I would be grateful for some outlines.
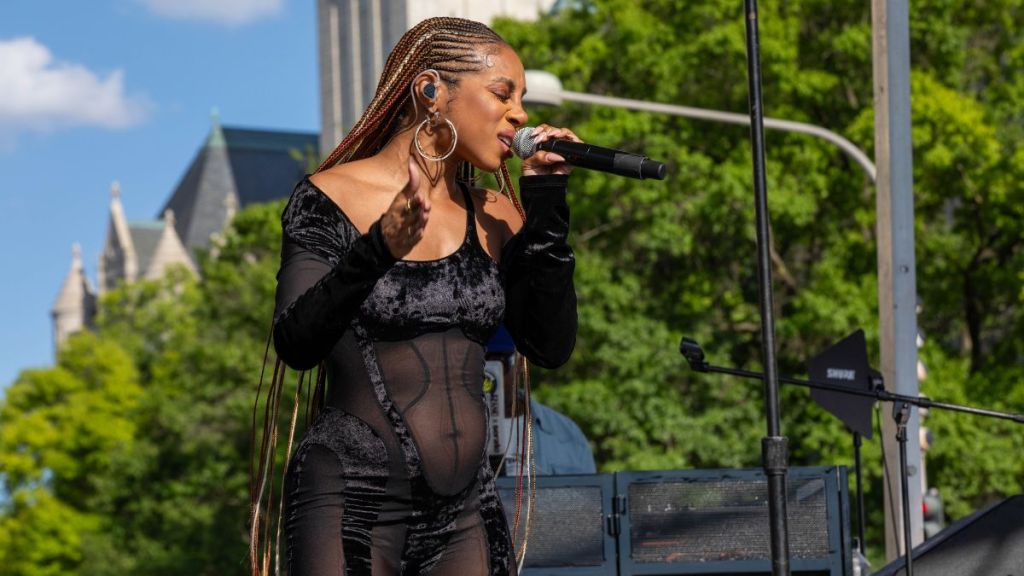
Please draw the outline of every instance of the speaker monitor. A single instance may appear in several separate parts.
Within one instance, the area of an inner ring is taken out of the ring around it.
[[[955,522],[913,550],[913,573],[917,576],[1024,576],[1024,495],[1017,495]],[[901,557],[878,571],[874,576],[905,576],[905,560]]]
[[[529,491],[524,480],[520,499],[520,522],[514,536],[518,546],[526,537],[527,545],[522,576],[570,575],[587,576],[617,575],[615,537],[607,528],[611,516],[614,481],[611,474],[590,474],[585,475],[537,476],[536,495],[532,505],[532,515],[528,534],[526,528],[526,511],[529,506]],[[515,524],[517,496],[517,479],[513,477],[498,477],[497,487],[511,529]]]
[[[622,521],[619,549],[620,573],[624,575],[687,574],[746,575],[771,574],[771,563],[767,481],[762,470],[703,470],[687,471],[619,473],[615,479]],[[791,572],[798,575],[847,576],[851,571],[846,468],[838,467],[791,468],[787,475],[787,522]]]
[[[538,477],[523,576],[684,575],[754,576],[771,574],[767,482],[761,470],[697,470]],[[852,571],[846,471],[843,467],[791,468],[787,475],[787,512],[791,572],[796,576],[850,576]],[[516,521],[516,478],[502,476],[496,482],[510,525]],[[520,543],[526,535],[525,518],[521,516],[515,539]],[[525,510],[528,497],[523,493],[520,509]]]

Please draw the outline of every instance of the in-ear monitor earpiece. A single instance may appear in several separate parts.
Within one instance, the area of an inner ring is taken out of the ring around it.
[[[430,99],[434,99],[436,95],[436,87],[434,83],[427,83],[423,89],[423,93],[426,97]]]

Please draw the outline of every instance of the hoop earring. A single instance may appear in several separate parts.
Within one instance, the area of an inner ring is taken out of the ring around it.
[[[452,142],[450,147],[444,154],[437,156],[429,155],[423,150],[418,137],[420,132],[426,124],[430,123],[432,127],[440,124],[433,122],[429,116],[420,123],[414,134],[414,145],[419,155],[426,160],[430,161],[439,162],[443,161],[452,155],[455,150],[457,144],[458,136],[456,128],[452,122],[446,118],[444,119],[448,126],[452,134]]]

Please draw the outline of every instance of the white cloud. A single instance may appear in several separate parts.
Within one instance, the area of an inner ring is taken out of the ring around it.
[[[124,87],[124,73],[117,69],[103,78],[81,65],[56,61],[47,47],[29,36],[8,40],[0,40],[0,137],[9,144],[14,141],[12,133],[25,129],[45,131],[68,126],[88,125],[114,129],[132,126],[142,121],[151,105],[144,97],[126,95]]]
[[[267,16],[271,16],[279,12],[283,4],[283,0],[137,0],[154,12],[159,15],[175,19],[209,21],[229,25],[242,25]]]

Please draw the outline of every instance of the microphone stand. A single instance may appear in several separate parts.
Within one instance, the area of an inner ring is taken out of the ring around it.
[[[865,509],[862,476],[861,449],[862,443],[862,438],[859,432],[853,431],[855,467],[856,497],[856,503],[858,514],[858,549],[863,557],[865,551],[864,544],[865,538],[864,534],[865,526]]]
[[[910,528],[911,519],[909,501],[909,479],[907,471],[907,451],[906,446],[907,438],[906,425],[910,418],[910,404],[904,401],[895,401],[893,405],[893,416],[897,426],[897,432],[896,436],[899,447],[901,478],[901,488],[904,535],[905,557],[905,576],[913,576],[912,543],[912,532]]]
[[[890,392],[884,388],[884,382],[880,374],[871,370],[870,390],[856,389],[821,381],[794,378],[783,376],[776,376],[779,382],[824,390],[873,398],[877,400],[893,403],[893,416],[897,426],[897,437],[900,453],[900,472],[902,479],[902,506],[904,535],[906,576],[913,576],[912,545],[912,531],[910,525],[909,485],[907,465],[907,438],[906,425],[909,419],[911,405],[921,408],[934,408],[1013,421],[1024,425],[1024,415],[997,411],[936,401],[929,398],[909,396]],[[766,377],[761,373],[740,369],[712,365],[706,362],[703,350],[697,342],[684,336],[680,343],[680,351],[693,371],[725,374],[763,381]]]
[[[779,402],[779,385],[775,352],[771,265],[769,250],[770,237],[765,164],[765,154],[757,5],[756,0],[744,0],[746,29],[749,98],[756,219],[757,252],[763,364],[766,372],[764,385],[767,434],[762,439],[762,462],[768,486],[770,545],[773,576],[790,576],[786,502],[786,475],[788,459],[788,442],[781,432]]]

